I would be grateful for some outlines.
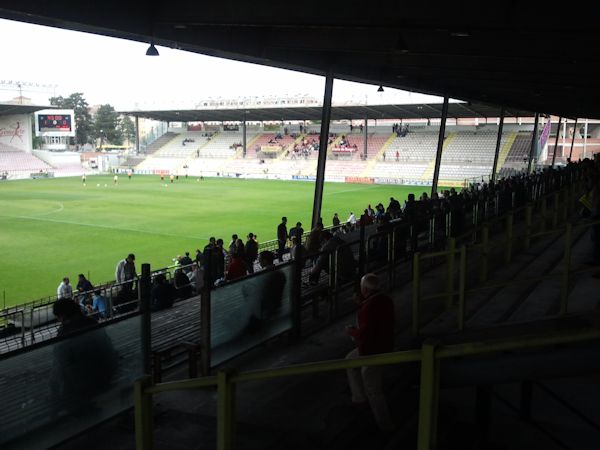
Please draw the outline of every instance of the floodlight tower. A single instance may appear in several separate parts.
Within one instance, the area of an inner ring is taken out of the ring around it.
[[[11,97],[10,91],[14,93],[12,95],[18,94],[18,100],[21,105],[23,102],[23,94],[36,94],[44,96],[44,102],[41,102],[42,104],[48,101],[48,97],[55,96],[58,85],[57,84],[33,82],[18,80],[0,80],[0,91],[7,91]]]

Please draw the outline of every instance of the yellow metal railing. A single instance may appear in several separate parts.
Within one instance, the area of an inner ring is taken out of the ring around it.
[[[466,296],[479,291],[504,287],[520,283],[533,283],[557,278],[554,274],[512,279],[508,281],[487,283],[490,252],[495,247],[504,247],[504,263],[512,262],[513,244],[522,242],[525,249],[529,248],[532,239],[564,233],[564,241],[563,264],[561,278],[559,316],[566,316],[568,309],[569,286],[573,275],[593,271],[599,271],[599,267],[590,267],[571,271],[571,252],[574,230],[600,225],[600,220],[587,222],[573,225],[567,222],[564,226],[559,224],[558,217],[566,219],[570,195],[565,195],[563,203],[559,203],[560,193],[554,193],[554,207],[550,214],[544,206],[547,198],[541,198],[540,231],[533,234],[532,217],[532,204],[507,213],[495,220],[505,222],[506,237],[493,245],[489,242],[489,223],[485,223],[479,228],[481,232],[481,243],[466,245],[456,248],[456,238],[448,238],[448,250],[430,253],[414,253],[413,258],[412,315],[412,334],[419,335],[421,303],[428,300],[446,299],[446,306],[449,310],[454,304],[454,298],[458,296],[457,307],[457,330],[463,330],[465,326]],[[421,263],[424,259],[447,257],[446,276],[447,280],[446,289],[439,293],[425,296],[421,295]],[[481,285],[466,289],[467,263],[467,250],[480,249],[479,265],[480,269],[479,278]],[[513,218],[515,212],[525,209],[525,234],[516,236],[513,232]],[[458,273],[458,289],[455,288],[455,260],[457,253],[460,258]],[[552,220],[552,226],[549,230],[545,223]],[[463,238],[476,231],[471,230],[462,236]]]
[[[584,329],[549,335],[534,335],[509,339],[474,342],[444,346],[429,342],[424,343],[421,349],[368,356],[353,359],[334,360],[303,364],[272,369],[258,370],[239,373],[231,370],[219,371],[217,375],[187,380],[153,384],[149,376],[136,381],[134,388],[136,440],[136,450],[153,450],[153,395],[166,392],[217,387],[217,450],[232,450],[234,446],[235,404],[235,387],[238,383],[284,377],[328,372],[368,366],[400,364],[412,362],[421,362],[421,367],[418,424],[418,450],[429,450],[436,447],[437,417],[440,383],[440,360],[447,358],[465,357],[513,350],[522,350],[564,344],[569,344],[600,339],[600,329]]]
[[[561,334],[528,336],[504,340],[485,341],[446,346],[440,346],[427,342],[418,350],[367,356],[350,360],[334,360],[239,373],[231,370],[220,371],[214,376],[156,384],[148,377],[136,381],[134,391],[136,435],[136,446],[138,450],[153,450],[152,396],[156,393],[217,387],[217,449],[230,450],[234,447],[235,401],[235,387],[237,383],[341,370],[366,366],[400,364],[412,362],[421,362],[421,370],[418,437],[418,450],[434,449],[436,445],[437,414],[440,380],[439,364],[442,358],[463,357],[510,350],[520,350],[600,339],[600,329],[584,329]],[[467,245],[456,248],[456,238],[450,238],[448,250],[434,253],[415,253],[413,263],[413,308],[412,327],[415,334],[419,332],[419,305],[425,300],[444,297],[448,306],[453,305],[453,299],[457,295],[458,329],[464,329],[465,323],[466,295],[479,290],[550,279],[553,275],[515,279],[505,282],[487,283],[466,290],[466,275]],[[512,258],[512,243],[523,242],[525,247],[529,246],[532,239],[565,231],[564,265],[561,280],[561,295],[560,316],[566,315],[570,278],[572,274],[599,269],[595,268],[570,271],[570,253],[573,229],[599,225],[600,221],[588,222],[583,224],[559,226],[559,219],[565,222],[572,208],[573,192],[570,188],[565,192],[551,194],[540,199],[540,232],[533,233],[533,209],[531,204],[514,210],[494,220],[505,223],[506,236],[498,245],[505,245],[511,249],[504,252],[504,259],[509,262]],[[445,291],[428,297],[421,296],[420,264],[425,258],[448,257],[448,277]],[[468,249],[481,248],[482,252],[483,281],[487,280],[487,268],[490,248],[489,229],[490,221],[475,230],[480,234],[481,243],[470,245]],[[514,237],[512,223],[514,213],[525,212],[525,235]],[[454,287],[455,256],[460,255],[458,274],[458,287]],[[546,202],[549,195],[554,198],[553,209],[549,214]],[[547,230],[547,224],[551,220],[552,230]]]

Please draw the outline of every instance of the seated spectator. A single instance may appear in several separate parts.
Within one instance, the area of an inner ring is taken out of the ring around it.
[[[302,259],[306,257],[307,251],[303,244],[302,243],[301,238],[295,236],[291,239],[292,243],[292,247],[290,251],[290,253],[291,259],[295,260],[298,259]]]
[[[235,248],[231,256],[230,263],[227,269],[226,281],[231,281],[236,279],[241,278],[247,275],[247,267],[243,257]]]
[[[78,282],[76,287],[78,292],[78,300],[81,306],[85,308],[86,304],[91,304],[91,293],[94,289],[92,283],[88,280],[86,278],[83,274],[78,274]]]
[[[176,295],[175,289],[167,280],[165,274],[157,274],[154,279],[151,295],[151,309],[155,311],[168,308],[172,306]]]
[[[192,297],[192,287],[189,279],[185,272],[181,269],[176,269],[174,276],[174,281],[177,297],[183,300]]]
[[[111,383],[118,366],[118,358],[111,341],[103,329],[99,329],[58,342],[54,347],[54,364],[50,373],[50,386],[53,396],[58,397],[53,403],[57,408],[64,407],[72,414],[82,414],[89,413],[93,397],[105,390]],[[97,323],[92,319],[83,315],[78,305],[67,299],[60,299],[53,304],[53,313],[61,324],[58,330],[57,336],[63,336],[92,327]]]
[[[97,313],[99,317],[103,319],[107,317],[107,301],[105,297],[101,295],[100,289],[93,292],[92,300],[92,304],[90,308],[88,308],[88,312],[93,313]]]
[[[192,264],[193,262],[190,256],[189,252],[185,252],[185,256],[180,258],[179,260],[179,264],[182,266],[188,266]]]
[[[282,271],[276,270],[274,263],[274,256],[273,252],[267,251],[262,251],[259,255],[259,264],[267,274],[257,278],[258,284],[253,292],[246,295],[257,300],[252,316],[250,318],[246,331],[250,333],[256,332],[264,325],[265,321],[274,317],[281,307],[284,288],[286,283],[286,279],[285,275]]]

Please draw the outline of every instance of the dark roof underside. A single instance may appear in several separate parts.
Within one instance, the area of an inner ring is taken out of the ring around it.
[[[135,116],[169,122],[209,122],[232,121],[256,121],[321,120],[321,106],[312,107],[282,107],[260,108],[176,110],[142,111],[123,111],[120,113]],[[408,105],[379,105],[357,106],[332,106],[331,120],[395,119],[429,119],[442,118],[442,104],[410,104]],[[448,118],[482,118],[497,117],[501,114],[499,107],[478,103],[449,103]],[[529,117],[534,115],[530,112],[521,110],[507,109],[504,115],[508,117]]]
[[[509,0],[494,2],[469,1],[459,2],[401,2],[386,0],[362,3],[335,0],[292,3],[270,0],[223,0],[216,2],[181,0],[175,3],[134,0],[105,0],[101,2],[14,0],[2,0],[0,17],[148,42],[152,36],[156,44],[205,54],[297,70],[323,75],[330,69],[337,78],[385,85],[407,90],[495,104],[570,117],[600,118],[600,51],[599,2],[591,2],[560,8],[550,4]]]
[[[30,105],[12,104],[0,104],[0,116],[22,114],[30,114],[36,111],[52,108],[53,107],[47,106]]]

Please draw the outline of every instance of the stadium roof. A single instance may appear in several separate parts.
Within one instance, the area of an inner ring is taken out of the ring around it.
[[[235,0],[208,2],[182,0],[176,3],[138,0],[104,0],[100,2],[49,2],[33,0],[2,0],[0,17],[136,40],[221,57],[303,71],[323,75],[331,70],[336,78],[376,84],[471,101],[478,101],[571,117],[600,118],[600,57],[597,52],[600,42],[600,2],[589,2],[559,10],[550,4],[505,0],[497,2],[468,1],[462,2],[398,2],[394,0],[360,3],[336,0],[288,3],[272,0]]]
[[[52,108],[48,106],[32,105],[28,105],[5,103],[0,103],[0,116],[8,115],[21,114],[30,114],[36,111]]]
[[[157,120],[172,122],[191,122],[240,121],[321,120],[321,106],[303,107],[274,107],[256,108],[176,110],[134,111],[123,111],[120,113]],[[372,105],[332,106],[331,120],[394,119],[427,119],[442,118],[442,104],[408,104],[406,105]],[[449,103],[448,118],[479,118],[498,117],[500,112],[499,107],[478,103]],[[525,110],[506,109],[505,116],[513,117],[530,117],[534,114]]]

